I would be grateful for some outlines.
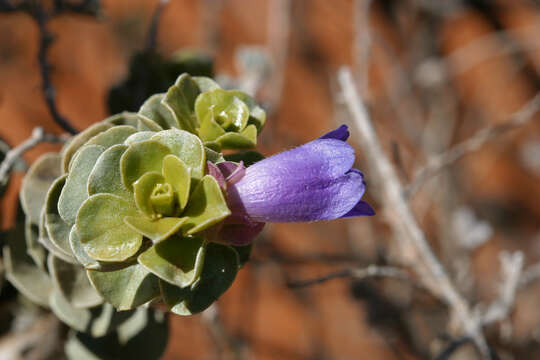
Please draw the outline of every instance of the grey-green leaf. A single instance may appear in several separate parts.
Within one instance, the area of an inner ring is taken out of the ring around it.
[[[202,270],[204,262],[205,244],[203,238],[198,238],[173,236],[153,246],[138,256],[138,262],[161,279],[180,287],[185,287],[189,286],[198,279]]]
[[[201,312],[207,308],[215,301],[230,287],[234,280],[238,270],[239,264],[238,256],[235,250],[228,246],[215,243],[209,243],[206,248],[205,263],[200,278],[194,287],[182,288],[172,285],[164,281],[159,282],[163,300],[169,307],[171,311],[179,315],[190,315]]]
[[[64,187],[58,201],[58,211],[63,220],[70,225],[74,224],[77,213],[81,205],[88,197],[88,186],[87,184],[89,176],[98,158],[105,149],[104,147],[97,145],[91,145],[81,148],[75,157]]]
[[[24,211],[34,224],[39,224],[41,211],[45,202],[45,199],[50,186],[56,178],[62,175],[61,156],[56,153],[48,153],[43,155],[33,163],[23,180],[20,193],[21,203]]]
[[[118,310],[129,310],[137,307],[159,296],[159,288],[157,282],[157,278],[145,268],[138,264],[134,264],[123,269],[109,272],[103,272],[92,270],[88,270],[88,275],[90,280],[94,286],[106,301],[110,303]]]
[[[89,195],[100,193],[108,193],[116,195],[128,200],[132,200],[134,195],[124,186],[121,175],[120,166],[120,160],[125,151],[127,150],[128,146],[124,145],[116,145],[111,147],[101,154],[88,178],[88,191]]]

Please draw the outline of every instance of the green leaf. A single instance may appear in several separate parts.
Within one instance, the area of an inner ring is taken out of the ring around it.
[[[200,122],[206,121],[207,118],[213,118],[225,131],[240,131],[244,129],[247,124],[249,117],[249,108],[241,99],[236,96],[237,92],[219,89],[202,93],[197,99],[195,103],[195,113]]]
[[[190,195],[191,175],[191,171],[181,159],[173,155],[168,155],[164,158],[162,171],[165,181],[173,186],[177,199],[178,204],[177,213],[180,214],[187,204]]]
[[[84,249],[88,255],[96,260],[103,261],[123,261],[134,255],[139,249],[142,244],[142,236],[123,222],[124,217],[137,215],[137,211],[134,205],[117,196],[110,194],[96,194],[87,199],[81,207],[78,214],[76,224],[79,236]]]
[[[63,322],[73,329],[80,331],[86,331],[91,321],[91,313],[88,309],[74,308],[57,288],[51,292],[49,301],[51,309],[56,316]]]
[[[133,183],[133,188],[135,203],[140,212],[152,219],[157,219],[158,214],[155,210],[152,205],[151,198],[152,193],[156,185],[165,183],[165,178],[158,172],[151,171],[143,174],[138,180]]]
[[[136,133],[127,138],[124,143],[126,145],[132,145],[136,143],[148,140],[154,135],[156,134],[156,131],[140,131]],[[160,131],[162,130],[157,130]]]
[[[116,330],[119,325],[120,325],[130,318],[137,311],[124,311],[118,312],[110,303],[104,303],[102,306],[91,309],[92,315],[92,322],[89,330],[89,334],[94,337],[102,337]]]
[[[95,260],[88,255],[84,249],[83,245],[80,240],[77,229],[75,224],[71,230],[69,240],[71,248],[75,257],[79,263],[83,266],[88,269],[100,269],[100,265],[98,261]]]
[[[62,175],[61,158],[59,154],[53,153],[48,153],[43,155],[34,162],[23,179],[21,189],[20,195],[22,207],[25,213],[35,225],[39,224],[41,212],[45,202],[46,196],[50,186],[56,178]]]
[[[163,157],[171,153],[171,150],[163,144],[155,140],[148,140],[132,144],[121,158],[120,165],[123,184],[131,191],[133,183],[146,173],[152,171],[161,173]]]
[[[110,193],[121,197],[129,201],[132,201],[133,195],[124,185],[122,181],[120,167],[120,160],[122,156],[128,148],[126,145],[114,145],[100,155],[95,165],[88,178],[88,192],[90,196],[99,193]]]
[[[58,212],[63,220],[70,225],[74,224],[77,213],[81,205],[89,197],[87,185],[89,176],[98,158],[105,149],[104,147],[96,145],[89,145],[80,149],[74,159],[64,187],[58,201]]]
[[[139,117],[157,123],[162,129],[179,128],[180,126],[175,116],[162,104],[162,100],[165,98],[165,94],[156,94],[147,99],[141,107],[138,114]]]
[[[219,137],[216,141],[222,149],[250,149],[256,147],[257,135],[257,131],[255,125],[249,125],[240,133],[229,132]]]
[[[221,88],[217,82],[216,82],[212,79],[208,77],[200,76],[193,76],[192,78],[198,86],[201,92],[205,92],[218,89],[222,89]]]
[[[33,302],[45,307],[49,307],[49,296],[52,289],[52,283],[46,272],[35,265],[32,259],[27,253],[26,243],[24,239],[24,223],[18,223],[15,229],[8,231],[6,235],[7,243],[3,248],[3,260],[5,267],[6,277],[13,286],[22,294],[28,298]]]
[[[157,278],[145,268],[138,264],[134,264],[123,269],[109,272],[103,272],[92,270],[88,270],[88,276],[91,282],[104,299],[115,307],[118,311],[133,309],[159,296],[159,288],[157,282]]]
[[[123,112],[118,114],[112,115],[104,120],[103,121],[103,122],[108,123],[112,125],[128,125],[137,128],[138,122],[138,118],[136,113],[134,113],[125,111]]]
[[[253,246],[253,242],[248,245],[244,246],[232,246],[233,249],[235,249],[239,257],[239,265],[240,269],[242,267],[249,261],[251,254]]]
[[[123,144],[126,139],[138,131],[135,128],[131,126],[124,125],[116,126],[105,131],[97,135],[88,141],[85,146],[92,145],[98,145],[102,146],[106,149],[119,144]]]
[[[93,125],[74,137],[66,148],[62,152],[62,166],[64,172],[68,172],[72,158],[75,154],[85,143],[98,134],[112,127],[110,123],[105,122],[101,122]]]
[[[138,256],[138,262],[161,279],[177,286],[184,287],[192,285],[199,277],[203,267],[205,250],[205,244],[203,238],[173,236],[155,245]]]
[[[215,164],[221,162],[225,161],[225,160],[222,153],[221,152],[217,152],[205,146],[205,150],[207,161],[210,161]]]
[[[226,133],[224,129],[215,121],[213,116],[208,116],[201,121],[201,126],[199,130],[199,135],[205,142],[212,141],[218,138]]]
[[[194,287],[182,288],[174,286],[164,281],[159,281],[161,291],[163,300],[169,307],[171,311],[179,315],[190,315],[201,312],[207,308],[223,294],[232,284],[236,276],[239,266],[238,255],[234,249],[228,246],[215,243],[208,243],[205,256],[205,263],[200,278]]]
[[[82,266],[68,263],[50,254],[48,262],[49,272],[56,288],[60,291],[65,300],[74,308],[89,308],[101,304],[103,300],[89,282],[86,272]]]
[[[241,91],[237,90],[231,90],[231,94],[232,93],[241,100],[248,106],[250,114],[248,124],[252,124],[255,125],[259,133],[265,125],[266,119],[266,114],[264,110],[259,106],[258,106],[256,102],[252,97],[245,93]]]
[[[69,241],[69,233],[72,226],[65,222],[59,213],[57,204],[59,203],[59,199],[67,181],[66,174],[56,180],[52,185],[48,193],[45,208],[45,225],[50,241],[66,255],[67,255],[72,259],[73,255]]]
[[[171,114],[177,119],[181,129],[194,133],[195,133],[199,126],[196,118],[194,114],[194,107],[195,101],[200,92],[199,88],[189,75],[184,73],[178,77],[174,85],[169,88],[162,102],[163,105],[170,110]]]
[[[143,217],[128,216],[124,218],[124,222],[133,229],[139,233],[151,239],[154,243],[158,243],[168,238],[177,232],[188,218],[166,217],[154,220]]]
[[[221,221],[231,214],[227,206],[222,192],[216,180],[211,175],[206,175],[196,187],[191,196],[187,207],[182,216],[188,217],[188,219],[183,227],[184,231],[188,234],[193,234],[203,230]]]
[[[58,247],[55,243],[52,242],[48,233],[45,220],[46,208],[43,209],[39,228],[39,242],[43,247],[56,256],[59,257],[65,261],[73,263],[78,263],[74,256]]]
[[[263,160],[265,157],[261,154],[255,151],[244,151],[246,152],[241,152],[232,154],[228,154],[224,156],[225,160],[230,161],[236,162],[238,163],[242,161],[244,164],[244,166],[248,167],[259,161]]]
[[[159,132],[152,137],[152,140],[156,141],[168,147],[173,155],[175,155],[184,162],[191,171],[191,175],[193,179],[197,180],[203,177],[206,163],[206,155],[202,141],[196,136],[185,131],[176,129],[171,129]]]
[[[167,317],[161,312],[150,309],[145,309],[139,308],[128,319],[118,326],[118,330],[103,337],[93,337],[87,334],[71,332],[65,346],[65,351],[69,360],[130,360],[134,359],[157,360],[161,358],[166,347],[169,338],[168,333],[168,324]]]
[[[142,117],[139,117],[139,122],[137,128],[140,131],[150,131],[155,132],[162,131],[163,129],[160,125],[148,118],[144,117],[140,116]]]
[[[29,217],[26,217],[25,222],[25,237],[27,250],[27,254],[32,258],[35,264],[43,270],[45,270],[47,255],[47,251],[39,242],[39,226],[32,223]]]

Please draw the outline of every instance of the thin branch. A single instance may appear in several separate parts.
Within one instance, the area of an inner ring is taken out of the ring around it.
[[[538,93],[518,111],[510,116],[509,120],[501,124],[494,125],[480,130],[470,138],[456,145],[445,152],[437,155],[430,158],[425,166],[417,171],[411,183],[406,189],[406,195],[409,197],[416,193],[426,181],[437,174],[443,169],[466,155],[479,149],[488,142],[501,135],[509,131],[520,127],[528,123],[540,109],[540,93]]]
[[[404,280],[410,280],[410,278],[406,272],[396,267],[371,265],[364,268],[351,268],[333,272],[323,276],[311,279],[298,281],[289,281],[287,284],[288,287],[293,289],[302,288],[324,283],[331,280],[341,278],[351,278],[359,280],[370,278],[386,277]]]
[[[153,52],[157,45],[157,40],[159,24],[161,17],[163,11],[165,7],[169,2],[169,0],[160,0],[153,14],[148,32],[147,39],[146,47],[145,52]]]
[[[522,273],[522,275],[519,282],[519,288],[521,289],[540,279],[540,263],[537,263],[526,268]]]
[[[271,111],[279,108],[286,74],[286,65],[289,49],[290,28],[291,18],[291,0],[274,0],[268,2],[267,44],[268,51],[274,55],[273,62],[272,76],[268,85],[269,107]]]
[[[31,137],[26,140],[22,143],[16,147],[7,152],[4,159],[0,165],[0,185],[5,185],[7,182],[9,177],[9,173],[11,169],[17,160],[28,150],[34,147],[42,142],[51,142],[56,143],[65,141],[65,138],[50,134],[45,133],[41,127],[36,127],[33,131]]]
[[[447,346],[435,359],[436,360],[449,360],[454,353],[460,348],[465,345],[471,342],[471,338],[467,337],[461,337],[459,338],[454,340],[450,342]]]
[[[358,72],[356,78],[360,84],[359,87],[360,94],[365,98],[369,84],[369,61],[372,41],[371,37],[369,19],[371,0],[355,0],[353,3],[355,34],[355,40],[354,45],[355,49],[353,63],[354,63],[354,67]]]
[[[435,295],[443,300],[452,310],[454,315],[461,325],[463,332],[472,338],[477,348],[485,359],[490,359],[489,350],[478,320],[471,310],[466,300],[457,290],[450,278],[430,247],[423,232],[418,225],[406,200],[403,195],[403,188],[388,158],[384,153],[369,117],[367,110],[358,94],[351,72],[348,68],[342,68],[338,74],[338,81],[342,89],[345,102],[352,115],[360,138],[359,142],[362,146],[370,167],[374,181],[381,187],[382,202],[388,212],[388,220],[395,233],[403,249],[413,249],[415,258],[411,263],[415,271],[426,287]]]
[[[62,127],[66,131],[71,134],[76,134],[77,130],[73,127],[67,119],[60,114],[57,108],[56,101],[55,90],[51,82],[50,71],[50,66],[47,61],[47,52],[53,40],[52,36],[47,29],[47,15],[43,10],[39,9],[36,12],[34,17],[38,24],[39,32],[39,45],[38,59],[41,77],[42,79],[42,88],[47,106],[51,115],[56,123]]]
[[[502,252],[500,256],[502,271],[502,281],[499,293],[499,298],[491,304],[485,313],[482,320],[483,324],[486,325],[505,319],[511,312],[513,308],[516,294],[519,286],[523,265],[524,257],[522,251],[517,251],[514,253]]]

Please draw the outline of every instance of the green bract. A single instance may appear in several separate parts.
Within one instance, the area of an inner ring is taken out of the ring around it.
[[[69,351],[76,351],[87,340],[86,336],[102,337],[116,330],[121,337],[123,323],[131,321],[157,321],[152,312],[139,313],[134,310],[147,302],[162,301],[174,313],[188,315],[199,312],[211,305],[232,283],[240,266],[249,258],[250,247],[237,248],[209,241],[221,222],[230,215],[223,192],[215,178],[207,174],[207,162],[219,163],[224,160],[221,149],[247,149],[255,146],[257,135],[265,124],[265,113],[248,95],[236,90],[222,90],[212,79],[182,74],[166,93],[151,96],[136,113],[122,113],[95,124],[71,139],[60,154],[46,154],[33,164],[23,182],[21,201],[27,218],[18,230],[23,232],[26,240],[21,241],[13,234],[4,250],[7,277],[21,292],[40,305],[51,308],[56,315],[78,332],[70,335]],[[132,312],[117,313],[113,309]]]

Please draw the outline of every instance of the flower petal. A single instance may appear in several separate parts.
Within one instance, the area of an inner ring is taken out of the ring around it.
[[[362,175],[355,171],[351,171],[335,179],[326,179],[322,177],[289,177],[290,174],[279,172],[263,178],[249,178],[249,167],[246,176],[238,183],[229,188],[229,203],[233,213],[246,213],[252,220],[264,222],[295,222],[336,219],[346,214],[360,201],[365,189]],[[306,171],[305,167],[299,171]]]
[[[319,139],[334,139],[338,140],[345,141],[347,140],[350,134],[346,125],[341,125],[340,127],[320,137]]]
[[[341,217],[342,218],[346,218],[360,216],[372,216],[376,215],[374,210],[367,202],[363,201],[359,201],[350,211]]]

